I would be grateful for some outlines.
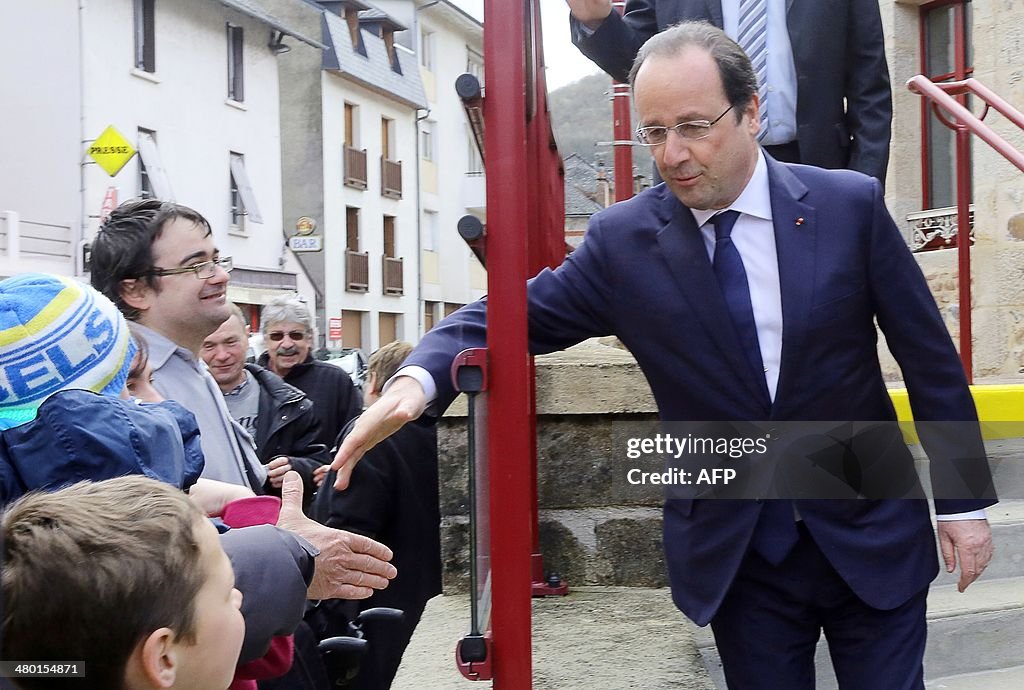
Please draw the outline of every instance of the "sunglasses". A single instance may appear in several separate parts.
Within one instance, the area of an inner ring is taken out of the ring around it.
[[[274,342],[278,342],[282,341],[286,334],[292,341],[300,341],[304,340],[306,336],[306,332],[302,331],[292,331],[286,332],[276,331],[267,333],[265,337]]]

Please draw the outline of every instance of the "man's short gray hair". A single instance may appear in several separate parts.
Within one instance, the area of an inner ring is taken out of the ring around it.
[[[264,307],[261,313],[261,330],[265,334],[269,331],[272,325],[287,322],[302,324],[309,334],[315,334],[314,318],[305,302],[296,297],[288,296],[281,296],[273,299]]]

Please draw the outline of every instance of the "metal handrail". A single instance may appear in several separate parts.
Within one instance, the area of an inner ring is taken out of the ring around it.
[[[1020,170],[1024,172],[1024,154],[1017,149],[983,122],[990,109],[996,110],[1019,128],[1024,129],[1024,115],[1003,99],[974,78],[954,82],[936,83],[921,74],[908,79],[907,85],[908,89],[930,99],[937,116],[948,127],[952,129],[965,128],[979,137]],[[975,95],[986,104],[981,116],[977,116],[953,98],[954,95]],[[950,121],[941,114],[939,108],[948,112],[956,118],[955,122]]]
[[[954,82],[936,83],[921,74],[907,80],[908,89],[929,99],[933,110],[941,123],[956,133],[957,228],[969,228],[970,200],[969,182],[970,178],[969,136],[975,134],[1020,170],[1024,172],[1024,155],[982,121],[993,108],[1024,131],[1024,115],[974,78]],[[968,382],[973,383],[971,296],[970,240],[966,237],[957,242],[958,262],[958,303],[960,355]],[[975,95],[986,105],[980,117],[975,115],[962,103],[953,97],[969,95]],[[948,119],[946,112],[955,119]]]

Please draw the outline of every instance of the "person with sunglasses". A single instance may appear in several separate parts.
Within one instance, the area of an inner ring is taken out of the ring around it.
[[[281,377],[287,383],[301,390],[313,404],[313,411],[320,423],[320,433],[315,442],[324,444],[328,448],[333,448],[338,436],[347,423],[362,412],[362,400],[348,374],[341,368],[315,359],[312,354],[315,337],[313,316],[306,304],[296,297],[283,296],[274,299],[262,309],[261,328],[267,350],[256,363]]]

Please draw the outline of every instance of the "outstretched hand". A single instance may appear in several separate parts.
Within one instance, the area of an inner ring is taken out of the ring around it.
[[[958,558],[960,563],[961,573],[958,583],[958,591],[962,592],[982,574],[992,557],[993,549],[991,529],[987,520],[979,520],[938,521],[938,535],[941,553],[947,572],[951,573],[955,571]]]
[[[284,477],[282,489],[282,505],[276,526],[296,533],[321,551],[316,560],[315,573],[307,592],[308,599],[363,599],[369,597],[375,589],[384,589],[397,574],[396,568],[388,562],[394,556],[388,547],[364,536],[330,528],[311,520],[302,512],[303,484],[298,472],[290,471]]]
[[[382,396],[362,413],[337,451],[329,469],[338,471],[334,487],[338,491],[347,489],[353,469],[366,452],[397,431],[408,422],[417,419],[425,410],[427,403],[426,396],[419,382],[408,376],[399,376]]]
[[[566,0],[568,6],[572,15],[578,20],[592,30],[596,29],[609,15],[612,10],[612,0]]]

